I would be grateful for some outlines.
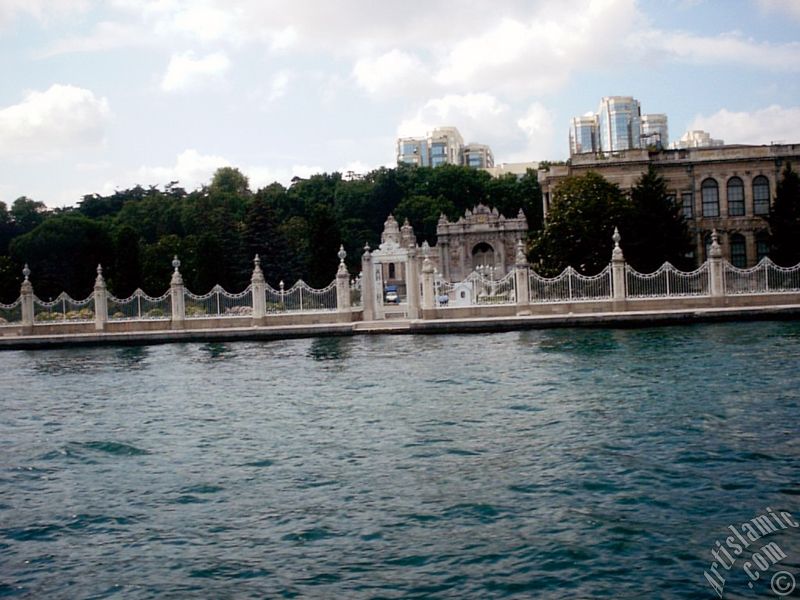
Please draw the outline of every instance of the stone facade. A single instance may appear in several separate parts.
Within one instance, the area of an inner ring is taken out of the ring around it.
[[[499,213],[496,208],[491,209],[480,203],[454,223],[449,221],[445,215],[441,216],[437,225],[437,243],[434,254],[439,271],[444,279],[451,281],[458,281],[463,279],[479,265],[494,267],[497,276],[505,275],[513,268],[515,261],[515,251],[517,240],[526,239],[528,231],[528,223],[521,209],[515,218],[507,218]]]
[[[495,276],[499,278],[511,271],[515,263],[515,251],[518,240],[525,240],[528,232],[528,221],[521,209],[515,218],[506,218],[495,209],[479,204],[455,222],[450,222],[445,215],[441,215],[437,227],[437,244],[432,247],[418,247],[413,229],[406,219],[402,228],[391,214],[385,222],[380,247],[372,253],[373,260],[381,265],[379,275],[383,285],[395,286],[402,297],[407,293],[406,286],[409,249],[415,249],[419,265],[427,255],[441,279],[453,282],[463,280],[479,265],[493,268]]]
[[[715,229],[719,232],[723,256],[735,265],[741,267],[755,265],[767,252],[768,225],[765,219],[774,200],[777,183],[787,162],[800,167],[800,144],[761,146],[730,145],[715,147],[680,149],[651,152],[644,150],[631,150],[604,157],[597,154],[573,155],[567,165],[551,166],[549,170],[540,170],[538,174],[542,192],[544,216],[546,220],[554,188],[566,177],[594,171],[626,190],[631,189],[651,163],[665,179],[669,192],[683,208],[694,242],[694,255],[698,265],[707,258],[711,232]]]

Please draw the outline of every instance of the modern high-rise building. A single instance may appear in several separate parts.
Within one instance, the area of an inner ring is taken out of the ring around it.
[[[464,146],[463,151],[463,165],[474,168],[489,168],[494,167],[494,158],[491,150],[488,145],[480,144],[469,144]]]
[[[569,138],[571,155],[593,153],[607,154],[642,148],[668,148],[668,123],[666,114],[641,114],[640,102],[631,96],[610,96],[602,98],[597,114],[571,118]]]
[[[612,96],[602,98],[598,111],[599,151],[605,153],[618,152],[641,147],[640,141],[641,131],[641,109],[639,101],[629,96]]]
[[[689,130],[677,142],[673,143],[672,148],[679,149],[696,148],[722,146],[724,145],[724,140],[712,139],[709,133],[701,130]]]
[[[428,142],[430,158],[430,166],[435,167],[444,164],[453,164],[458,165],[463,164],[462,155],[464,144],[463,138],[457,128],[453,127],[441,127],[433,130],[428,137]]]
[[[654,147],[663,149],[668,147],[669,143],[668,128],[668,119],[666,114],[646,114],[641,116],[641,147],[650,148]]]
[[[428,151],[427,138],[400,138],[397,142],[398,162],[409,164],[413,164],[417,166],[428,166],[430,163]]]
[[[577,154],[595,152],[598,150],[597,141],[597,115],[587,115],[580,117],[576,117],[571,120],[570,131],[570,154]]]
[[[439,127],[430,132],[425,138],[410,137],[397,139],[397,159],[399,163],[412,164],[418,166],[429,166],[433,167],[445,164],[463,165],[478,168],[488,168],[494,166],[494,157],[489,146],[481,144],[473,144],[465,145],[463,138],[456,127]]]

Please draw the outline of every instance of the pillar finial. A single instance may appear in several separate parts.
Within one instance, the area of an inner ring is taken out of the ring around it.
[[[24,276],[24,281],[29,281],[29,277],[31,273],[31,271],[28,265],[28,263],[25,263],[24,267],[22,271],[22,272]]]
[[[98,264],[97,268],[96,269],[97,275],[95,283],[95,286],[102,286],[106,283],[105,282],[103,275],[103,269],[101,264]]]
[[[261,260],[259,254],[256,254],[253,260],[254,264],[253,271],[251,277],[251,283],[264,283],[265,279],[261,267]]]
[[[623,252],[620,246],[621,236],[618,230],[618,226],[615,226],[613,236],[612,234],[612,239],[614,243],[614,247],[612,251],[612,260],[616,260],[619,261],[624,260]]]
[[[719,243],[719,235],[715,227],[712,231],[711,236],[712,242],[710,248],[710,258],[722,258],[722,252],[721,247]]]
[[[516,249],[516,254],[515,261],[517,265],[521,266],[525,265],[527,261],[525,253],[525,245],[521,238],[517,240]]]

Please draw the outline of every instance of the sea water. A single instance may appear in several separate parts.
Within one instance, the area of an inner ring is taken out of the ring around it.
[[[746,522],[770,508],[800,517],[800,322],[767,322],[632,329],[560,329],[480,335],[407,335],[277,341],[0,352],[0,597],[34,598],[717,598],[708,578],[717,542],[731,534],[728,526]],[[770,597],[770,576],[781,569],[800,576],[800,530],[790,528],[770,534],[787,556],[754,581],[741,564],[768,539],[759,540],[728,570],[718,566],[726,598]]]

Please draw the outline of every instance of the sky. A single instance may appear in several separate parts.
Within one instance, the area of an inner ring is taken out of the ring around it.
[[[85,194],[106,194],[138,184],[162,186],[176,180],[188,190],[206,184],[219,166],[235,166],[249,177],[252,189],[320,172],[362,172],[394,163],[397,136],[423,136],[436,126],[457,126],[467,142],[490,144],[497,163],[567,159],[569,118],[596,111],[602,96],[623,95],[637,97],[644,113],[667,113],[672,141],[690,129],[703,129],[728,143],[800,142],[800,0],[409,0],[391,3],[368,0],[0,0],[0,200],[8,204],[23,195],[53,207],[76,205]]]

